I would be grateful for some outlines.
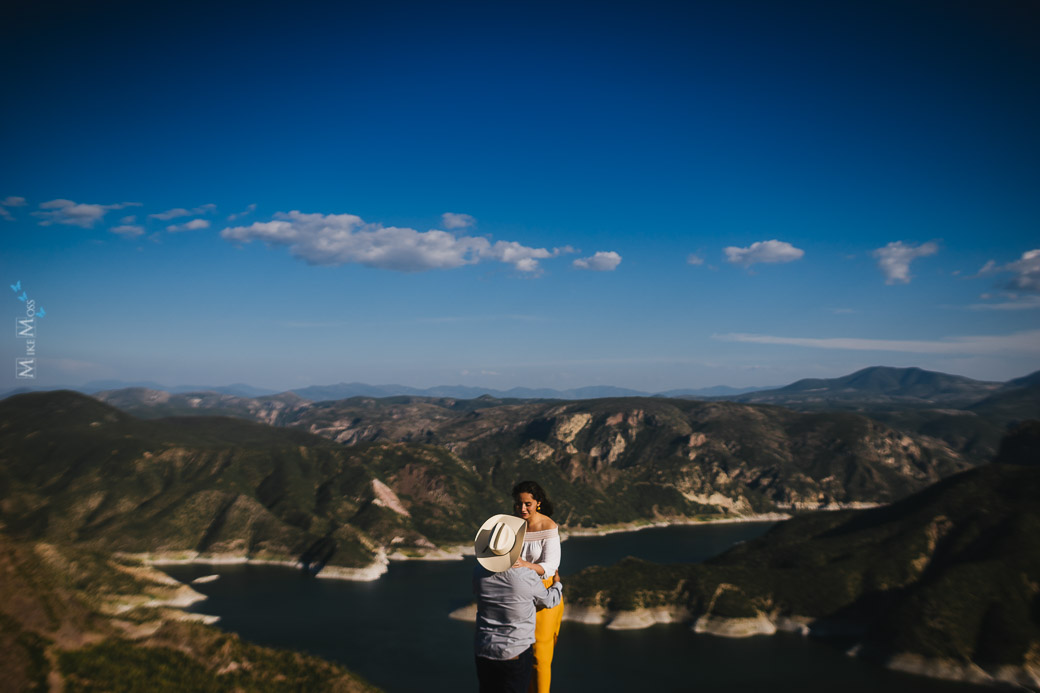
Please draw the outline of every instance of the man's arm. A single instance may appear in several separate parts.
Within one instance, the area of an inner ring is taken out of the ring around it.
[[[545,588],[541,581],[532,571],[527,573],[533,579],[532,590],[535,604],[537,608],[552,608],[558,605],[562,599],[562,591],[563,585],[559,578],[558,571],[553,577],[553,585],[549,588]]]

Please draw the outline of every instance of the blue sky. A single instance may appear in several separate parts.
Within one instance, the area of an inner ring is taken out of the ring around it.
[[[338,382],[572,387],[609,384],[653,391],[684,387],[780,385],[804,377],[835,377],[869,365],[914,366],[1001,381],[1040,369],[1040,43],[1040,12],[1034,2],[942,2],[489,3],[479,2],[277,3],[40,3],[9,9],[1,51],[6,99],[0,122],[0,265],[4,278],[47,312],[37,319],[37,385],[78,384],[97,379],[212,385],[240,382],[277,389]],[[8,364],[25,355],[24,339],[0,339],[0,357]],[[10,291],[10,320],[24,315],[26,304]],[[6,387],[24,385],[8,367]]]

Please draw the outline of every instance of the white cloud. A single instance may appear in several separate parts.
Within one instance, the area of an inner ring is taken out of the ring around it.
[[[1013,294],[1004,294],[1002,302],[972,304],[967,307],[971,310],[987,310],[1010,311],[1040,309],[1040,295],[1032,295],[1020,296]],[[988,300],[995,297],[987,294],[979,296],[984,300]]]
[[[466,228],[474,225],[476,220],[471,215],[454,213],[444,213],[442,216],[442,223],[444,228],[450,230]]]
[[[14,221],[15,218],[5,207],[19,207],[27,205],[25,197],[10,196],[1,201],[0,202],[0,218],[9,221]]]
[[[91,228],[106,215],[108,211],[120,209],[131,206],[140,206],[141,203],[133,203],[129,202],[109,205],[83,204],[64,199],[58,199],[39,204],[40,211],[32,212],[33,216],[44,219],[38,223],[43,226],[55,224],[75,225],[84,228]]]
[[[437,229],[422,232],[409,228],[389,227],[365,222],[359,216],[348,214],[305,214],[298,211],[277,213],[272,221],[224,229],[220,236],[229,241],[246,243],[255,240],[288,247],[291,254],[311,264],[322,265],[360,264],[374,268],[413,272],[435,269],[450,269],[487,260],[497,260],[514,266],[517,270],[530,273],[539,269],[539,260],[554,257],[565,250],[527,247],[515,242],[498,241],[493,244],[485,237],[459,236]]]
[[[759,241],[746,248],[732,246],[724,248],[724,252],[728,261],[732,263],[747,266],[757,263],[785,263],[800,259],[804,256],[804,251],[795,247],[789,243],[776,240]]]
[[[533,248],[524,246],[516,242],[497,241],[489,250],[481,252],[483,256],[495,260],[514,265],[519,271],[532,272],[539,270],[538,260],[553,257],[555,253],[542,248]]]
[[[145,231],[143,227],[138,225],[121,225],[110,229],[111,232],[126,237],[134,237],[142,235]]]
[[[445,316],[415,318],[413,322],[425,324],[436,324],[493,321],[507,321],[511,320],[520,321],[529,321],[536,322],[545,320],[546,319],[538,315],[516,314],[494,314],[490,315]]]
[[[694,266],[700,266],[704,264],[704,259],[700,256],[696,254],[690,254],[687,258],[687,264]]]
[[[886,351],[897,352],[936,354],[993,355],[1015,354],[1040,355],[1040,329],[1005,335],[963,336],[948,337],[937,340],[887,340],[864,338],[818,338],[784,337],[743,333],[713,335],[714,339],[725,341],[777,345],[796,346],[836,350]]]
[[[979,271],[979,275],[1010,272],[1015,274],[1005,287],[1009,289],[1032,292],[1040,292],[1040,249],[1025,251],[1019,260],[1000,266],[993,260],[988,261]]]
[[[613,271],[620,264],[622,257],[617,253],[613,251],[600,251],[589,257],[577,259],[573,261],[573,266],[580,269],[584,269],[596,271]]]
[[[136,215],[129,215],[124,217],[120,220],[122,224],[133,224],[136,220]]]
[[[193,209],[177,208],[172,209],[159,213],[149,215],[149,219],[156,219],[166,221],[176,218],[191,216],[196,216],[212,212],[216,209],[216,205],[211,203],[202,205]]]
[[[985,263],[975,276],[976,277],[994,273],[995,271],[999,271],[999,267],[995,260],[991,259]]]
[[[876,250],[872,254],[878,261],[878,265],[884,275],[886,284],[909,283],[910,279],[909,268],[911,262],[918,258],[932,255],[938,252],[938,245],[932,241],[916,246],[905,244],[899,240]]]
[[[184,224],[167,226],[165,230],[172,232],[188,231],[193,230],[205,229],[210,227],[210,221],[203,219],[195,219]]]
[[[254,212],[257,206],[255,203],[253,203],[248,205],[246,209],[242,212],[234,214],[229,215],[227,219],[228,221],[232,221],[238,218],[245,216]]]

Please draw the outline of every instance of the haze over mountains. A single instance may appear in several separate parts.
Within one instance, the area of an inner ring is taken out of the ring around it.
[[[800,380],[785,386],[768,388],[755,387],[735,388],[722,385],[704,388],[681,388],[658,392],[649,392],[605,385],[566,389],[515,387],[507,390],[459,385],[418,388],[396,384],[372,385],[358,382],[308,386],[285,391],[314,402],[362,397],[386,397],[403,396],[469,399],[485,396],[501,399],[561,399],[568,400],[616,397],[718,398],[751,403],[765,403],[808,408],[840,407],[861,408],[865,406],[965,406],[1013,390],[1040,384],[1040,371],[1004,383],[975,380],[967,377],[913,368],[898,368],[875,366],[838,378]],[[131,382],[115,380],[90,381],[82,386],[13,389],[3,396],[38,390],[68,389],[90,394],[133,388],[140,388],[177,394],[212,392],[240,397],[256,398],[279,394],[276,390],[239,383],[222,386],[167,386],[151,381]]]
[[[604,397],[645,396],[681,397],[685,396],[706,397],[729,396],[765,389],[756,387],[738,388],[723,386],[694,389],[676,389],[658,393],[653,393],[611,386],[590,386],[565,390],[517,387],[506,390],[458,385],[444,385],[427,388],[418,388],[396,384],[378,385],[353,382],[330,385],[319,385],[297,388],[289,391],[311,401],[346,399],[352,397],[386,397],[397,396],[450,397],[466,399],[488,396],[504,399],[587,399]],[[4,392],[3,396],[32,391],[66,389],[92,394],[116,389],[141,388],[179,394],[198,392],[213,392],[243,397],[260,397],[277,394],[281,391],[239,383],[222,386],[168,386],[152,381],[97,380],[78,386],[58,386],[41,388],[23,387]]]
[[[865,415],[887,427],[915,438],[923,435],[929,440],[942,443],[969,463],[976,464],[991,459],[1009,424],[1040,416],[1040,372],[999,385],[917,369],[894,369],[877,367],[829,381],[801,381],[775,391],[706,399],[761,407],[778,406],[807,413],[845,411]],[[310,401],[293,392],[254,398],[212,392],[174,393],[138,388],[98,392],[96,397],[138,417],[150,418],[191,415],[235,416],[274,425],[301,428],[343,442],[394,440],[451,443],[453,439],[444,429],[471,411],[500,409],[496,417],[512,410],[521,418],[537,409],[534,404],[559,406],[568,399],[500,399],[485,394],[475,399],[405,395],[393,397],[354,396],[346,399]],[[634,398],[591,398],[577,402],[605,402],[618,399],[666,402],[697,401],[703,398],[638,397]]]

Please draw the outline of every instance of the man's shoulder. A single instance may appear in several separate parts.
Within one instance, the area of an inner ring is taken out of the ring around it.
[[[510,575],[516,569],[496,572],[491,571],[478,564],[473,570],[473,577],[475,581],[507,582],[511,580],[512,576]]]
[[[490,581],[501,583],[516,584],[541,584],[541,580],[535,572],[527,568],[511,568],[505,571],[497,572],[491,572],[479,565],[474,568],[473,576],[475,580]]]

